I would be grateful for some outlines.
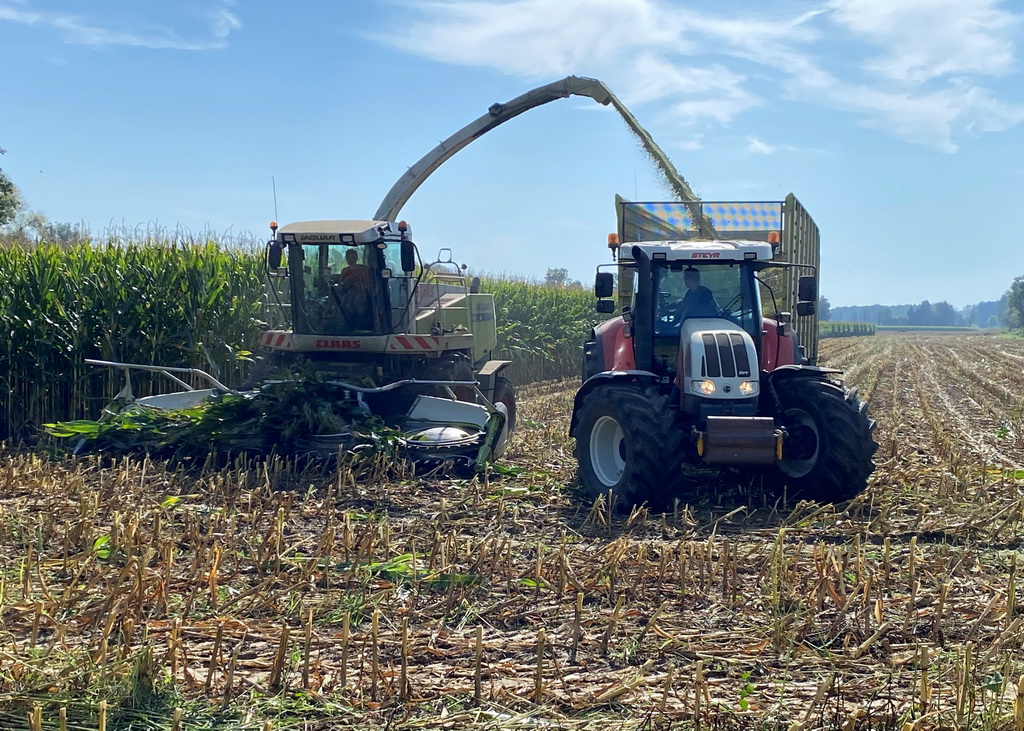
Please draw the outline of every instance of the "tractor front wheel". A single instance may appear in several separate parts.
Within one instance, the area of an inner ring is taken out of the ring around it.
[[[592,499],[611,493],[617,505],[624,510],[645,502],[656,509],[664,507],[681,478],[685,434],[675,422],[675,411],[670,408],[670,399],[653,388],[612,384],[596,388],[586,395],[577,415],[577,423],[572,434],[576,442],[574,453],[578,461],[578,479],[585,494]]]
[[[868,418],[866,405],[856,398],[855,392],[848,392],[836,384],[815,378],[789,378],[778,383],[776,390],[783,415],[783,425],[788,433],[783,449],[783,458],[777,462],[778,478],[801,498],[830,503],[849,500],[864,490],[874,468],[872,457],[878,446],[873,439],[874,422]]]

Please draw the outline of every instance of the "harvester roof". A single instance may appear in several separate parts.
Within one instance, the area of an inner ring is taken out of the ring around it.
[[[294,240],[300,242],[313,241],[321,243],[371,243],[377,241],[384,235],[399,235],[397,224],[385,221],[361,220],[313,220],[286,224],[278,230],[278,237],[283,240],[295,236]]]

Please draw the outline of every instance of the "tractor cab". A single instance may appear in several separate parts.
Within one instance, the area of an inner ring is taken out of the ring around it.
[[[673,241],[640,243],[618,249],[618,269],[632,273],[633,289],[623,318],[616,318],[596,328],[596,335],[605,337],[628,328],[632,349],[623,351],[609,365],[593,363],[592,371],[643,369],[677,386],[681,408],[702,421],[709,416],[751,415],[756,414],[765,327],[762,317],[757,272],[771,262],[772,250],[768,243],[717,240],[713,241]],[[605,295],[611,290],[609,276],[605,274]]]

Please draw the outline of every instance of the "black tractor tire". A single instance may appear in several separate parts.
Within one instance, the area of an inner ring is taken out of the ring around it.
[[[500,402],[505,406],[507,415],[506,418],[506,425],[508,433],[511,434],[515,430],[517,414],[516,395],[514,387],[510,380],[500,376],[496,376],[495,381],[494,392],[492,401],[496,404]]]
[[[836,384],[819,378],[790,377],[777,384],[776,391],[783,414],[782,420],[789,433],[783,447],[783,458],[776,463],[775,481],[779,487],[784,483],[795,497],[826,503],[842,502],[854,498],[866,488],[868,479],[875,468],[872,459],[877,447],[872,434],[876,423],[867,416],[867,405],[856,398],[856,390],[848,391]]]
[[[578,412],[576,425],[571,435],[575,440],[574,455],[579,463],[577,477],[584,494],[592,500],[611,491],[617,507],[623,511],[646,502],[651,509],[657,510],[665,508],[682,479],[685,443],[690,435],[680,426],[669,396],[659,393],[655,387],[609,384],[596,387],[585,396]]]

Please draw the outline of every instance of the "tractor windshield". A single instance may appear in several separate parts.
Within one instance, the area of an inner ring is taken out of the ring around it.
[[[304,244],[300,247],[293,247],[292,256],[299,255],[301,268],[301,311],[304,321],[296,324],[300,330],[314,334],[337,335],[375,332],[381,330],[384,323],[376,322],[385,308],[375,305],[375,301],[384,294],[380,285],[380,251],[375,244],[355,245]]]
[[[669,266],[656,268],[657,312],[655,334],[661,336],[676,335],[683,320],[694,317],[726,319],[742,327],[754,337],[758,337],[759,309],[758,299],[753,288],[750,269],[737,263],[684,265],[673,261]]]

